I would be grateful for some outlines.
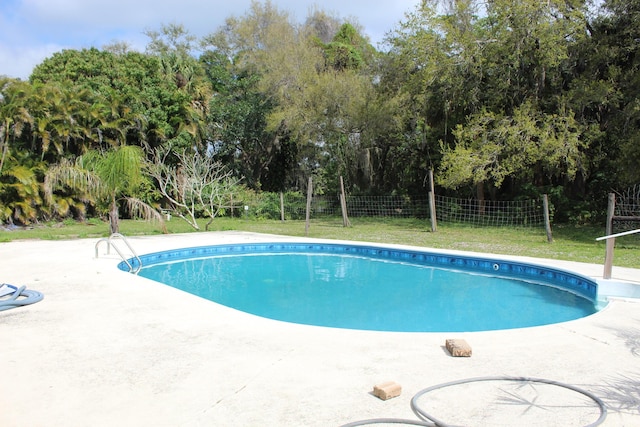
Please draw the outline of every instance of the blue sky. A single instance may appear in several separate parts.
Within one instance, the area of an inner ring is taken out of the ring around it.
[[[216,30],[228,16],[243,16],[250,6],[251,0],[0,0],[0,75],[27,79],[33,67],[55,52],[65,49],[99,48],[115,41],[126,42],[137,50],[143,51],[148,38],[142,33],[146,30],[158,30],[162,24],[183,24],[194,36],[203,36]],[[313,5],[330,14],[343,18],[354,17],[364,28],[374,45],[403,18],[405,13],[413,11],[420,0],[373,1],[369,0],[271,0],[272,4],[289,13],[298,22],[304,21]]]

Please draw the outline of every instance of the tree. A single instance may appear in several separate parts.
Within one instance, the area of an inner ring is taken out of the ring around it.
[[[139,199],[132,196],[142,183],[144,179],[144,154],[140,147],[124,145],[104,151],[93,150],[77,158],[75,162],[64,160],[50,168],[46,173],[44,183],[45,194],[48,202],[53,202],[53,193],[58,189],[70,188],[95,195],[96,199],[105,204],[110,224],[110,233],[119,233],[119,202],[123,200],[132,216],[140,216],[148,220],[159,220],[164,227],[164,221],[162,215],[148,204]]]
[[[304,26],[310,34],[318,39],[320,43],[330,43],[334,38],[343,24],[343,20],[336,16],[328,14],[326,11],[320,9],[315,5],[305,20]]]
[[[640,45],[640,0],[605,0],[602,5],[602,13],[589,24],[590,36],[576,47],[577,65],[574,71],[575,75],[568,96],[574,107],[584,121],[598,125],[599,132],[591,145],[590,158],[597,170],[602,171],[594,179],[604,181],[600,186],[603,193],[610,191],[612,186],[628,186],[640,182],[640,171],[637,165],[640,161]]]
[[[146,47],[146,52],[152,55],[161,57],[167,55],[174,54],[179,57],[184,58],[189,57],[194,53],[196,42],[196,37],[189,33],[182,24],[162,24],[160,30],[147,30],[144,34],[150,39]]]
[[[34,144],[31,150],[42,159],[54,163],[60,158],[80,155],[93,145],[93,141],[98,139],[98,133],[93,131],[100,119],[91,116],[91,112],[96,104],[91,92],[85,89],[75,88],[70,85],[57,82],[44,83],[32,83],[32,99],[29,104],[29,108],[34,119],[34,124],[31,134]]]
[[[146,49],[147,53],[159,59],[161,70],[167,80],[174,83],[178,90],[188,95],[191,102],[182,106],[180,110],[180,119],[177,138],[168,142],[174,147],[179,140],[185,149],[195,143],[201,150],[206,150],[206,142],[209,138],[207,122],[206,122],[209,105],[212,94],[211,86],[206,77],[202,62],[195,58],[195,47],[196,37],[190,34],[182,25],[171,24],[169,25],[162,25],[160,31],[149,31],[145,33],[150,39]]]
[[[535,169],[533,174],[523,175],[511,168],[492,168],[485,163],[494,161],[477,151],[491,143],[502,149],[492,159],[506,160],[512,152],[503,148],[507,137],[501,135],[503,122],[525,127],[516,130],[525,133],[523,148],[535,152],[540,144],[559,139],[555,127],[566,123],[571,135],[563,141],[573,144],[569,151],[586,149],[585,140],[589,135],[588,127],[576,122],[574,113],[561,95],[567,84],[566,69],[571,67],[571,47],[586,34],[586,8],[583,1],[527,1],[497,0],[486,2],[463,0],[448,2],[443,14],[439,14],[436,1],[423,2],[389,38],[391,49],[387,64],[392,64],[383,76],[383,86],[389,90],[399,87],[408,101],[406,123],[417,145],[427,146],[433,160],[438,161],[442,154],[442,170],[448,175],[440,180],[454,188],[460,184],[450,171],[458,167],[467,172],[479,161],[473,181],[482,186],[480,170],[494,170],[493,183],[498,184],[504,180],[503,173],[526,180],[533,184],[545,181],[544,168]],[[563,163],[567,168],[564,172],[553,172],[552,177],[578,177],[570,170],[572,161],[568,160]],[[547,133],[546,141],[537,141],[530,129]],[[524,123],[522,113],[531,114],[530,120],[535,126]],[[459,181],[470,180],[467,175]],[[453,164],[454,157],[461,165]]]
[[[374,55],[375,51],[366,38],[362,36],[352,24],[344,23],[340,28],[336,34],[330,42],[321,45],[324,51],[326,66],[337,71],[356,70],[366,65]]]
[[[14,143],[16,139],[21,137],[24,129],[28,126],[33,124],[33,118],[27,107],[27,102],[30,96],[31,88],[29,84],[17,80],[2,78],[0,81],[0,174],[2,171],[11,143]]]
[[[478,186],[488,182],[495,188],[500,188],[506,178],[528,178],[528,180],[543,176],[573,179],[578,172],[585,174],[585,159],[582,150],[585,144],[581,140],[580,126],[571,115],[560,116],[543,114],[535,111],[530,104],[524,104],[515,110],[513,116],[499,115],[486,111],[472,116],[466,124],[458,126],[454,132],[457,143],[454,148],[443,147],[444,152],[438,180],[439,184],[449,188],[456,188],[464,184],[471,183]],[[545,183],[537,182],[539,186]]]
[[[182,219],[195,229],[200,229],[196,218],[201,214],[208,218],[207,229],[215,217],[228,206],[225,204],[230,198],[237,186],[238,182],[224,166],[210,155],[203,155],[197,152],[188,153],[184,151],[175,153],[170,150],[162,152],[157,151],[153,162],[147,162],[147,169],[157,182],[161,193],[168,202],[172,213]],[[171,154],[177,158],[177,166],[172,166],[173,162],[166,161]]]
[[[215,75],[213,83],[218,95],[212,99],[210,122],[214,123],[214,154],[224,161],[235,164],[235,169],[242,173],[250,187],[283,190],[287,182],[306,182],[306,178],[291,177],[291,171],[277,172],[278,167],[289,167],[297,162],[291,157],[301,154],[311,142],[301,137],[288,115],[294,108],[292,104],[309,85],[303,74],[316,73],[315,68],[324,66],[321,52],[302,35],[290,21],[287,13],[279,10],[270,2],[263,3],[253,2],[250,9],[243,18],[229,18],[221,30],[204,39],[210,51],[203,56],[209,76]]]
[[[136,52],[117,54],[92,48],[80,50],[66,50],[56,53],[35,67],[29,79],[32,84],[52,88],[59,87],[58,103],[61,117],[77,117],[67,114],[72,107],[62,100],[78,98],[79,93],[86,94],[85,98],[86,105],[80,110],[93,113],[93,117],[84,116],[85,129],[91,132],[92,143],[99,143],[99,136],[94,132],[96,127],[105,124],[114,124],[116,119],[125,121],[126,139],[119,141],[131,145],[157,147],[172,139],[180,137],[182,133],[188,134],[193,133],[188,125],[193,123],[192,94],[178,87],[173,74],[167,76],[160,57]],[[42,101],[40,108],[45,109],[51,102]],[[94,104],[102,108],[91,108]],[[117,131],[111,127],[110,132]]]
[[[40,180],[44,167],[43,163],[34,163],[28,160],[19,163],[13,159],[7,162],[7,165],[0,175],[0,220],[12,223],[15,221],[21,224],[30,224],[37,221],[43,214],[41,187],[41,182]]]
[[[259,77],[237,68],[220,53],[209,51],[203,54],[200,59],[216,94],[210,101],[208,111],[208,122],[211,126],[212,152],[215,158],[228,166],[235,176],[242,177],[248,187],[270,191],[281,191],[285,189],[289,175],[295,163],[295,144],[282,135],[267,130],[267,117],[274,107],[273,100],[265,96],[259,87]],[[273,176],[276,171],[279,175]]]
[[[308,176],[322,177],[328,191],[337,191],[339,175],[344,175],[348,186],[368,190],[375,167],[366,160],[373,158],[375,136],[364,127],[373,121],[368,109],[376,100],[374,67],[377,54],[357,24],[339,20],[316,9],[302,26],[293,23],[288,14],[275,7],[272,2],[252,2],[250,9],[243,17],[228,19],[221,30],[205,39],[212,52],[205,54],[212,64],[226,64],[228,73],[216,72],[217,85],[225,75],[224,87],[231,90],[219,89],[211,104],[212,121],[216,126],[214,147],[216,155],[222,154],[224,159],[243,164],[243,173],[252,188],[283,190],[285,183],[294,188],[305,188]],[[377,119],[381,110],[376,109]],[[324,185],[316,185],[322,191]],[[291,168],[281,173],[282,168]]]

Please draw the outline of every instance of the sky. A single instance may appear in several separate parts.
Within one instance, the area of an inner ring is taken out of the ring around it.
[[[143,32],[151,30],[159,30],[163,24],[181,24],[194,36],[201,37],[216,31],[228,17],[245,15],[250,8],[251,0],[0,0],[0,75],[28,79],[33,68],[54,53],[66,49],[100,48],[114,42],[127,42],[134,50],[143,51],[148,39]],[[405,13],[413,11],[420,0],[403,0],[383,1],[361,0],[271,0],[272,4],[289,13],[294,22],[303,22],[314,6],[338,18],[353,18],[364,27],[364,32],[376,47],[385,35],[404,19]]]

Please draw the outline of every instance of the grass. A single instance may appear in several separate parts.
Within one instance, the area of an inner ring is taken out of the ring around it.
[[[437,232],[430,232],[430,224],[427,220],[409,219],[390,219],[354,218],[351,227],[343,227],[340,219],[313,220],[310,225],[308,237],[372,242],[377,243],[393,243],[435,248],[471,251],[485,253],[504,254],[602,264],[604,260],[605,242],[596,242],[595,238],[604,235],[604,227],[557,225],[553,227],[553,243],[547,243],[546,234],[542,228],[517,229],[488,227],[478,228],[455,224],[439,224]],[[0,243],[14,240],[33,239],[59,240],[81,238],[99,238],[108,236],[108,223],[93,219],[86,222],[67,222],[44,224],[28,228],[9,231],[0,231]],[[229,218],[216,218],[210,227],[210,231],[224,231],[233,230],[304,237],[305,233],[305,221],[260,220]],[[614,266],[640,268],[640,235],[632,235],[616,239]],[[149,235],[162,233],[161,227],[157,224],[133,220],[122,220],[120,232],[125,235]],[[196,232],[187,224],[176,217],[166,223],[169,233],[181,233]],[[206,221],[200,223],[202,231]]]

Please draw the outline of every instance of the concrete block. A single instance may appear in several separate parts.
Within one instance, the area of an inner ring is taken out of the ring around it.
[[[400,395],[401,393],[401,386],[395,382],[389,381],[391,382],[385,382],[374,386],[373,391],[374,395],[382,400],[387,400]]]
[[[470,357],[472,354],[472,349],[466,341],[462,339],[446,339],[445,345],[450,354],[454,357]]]

